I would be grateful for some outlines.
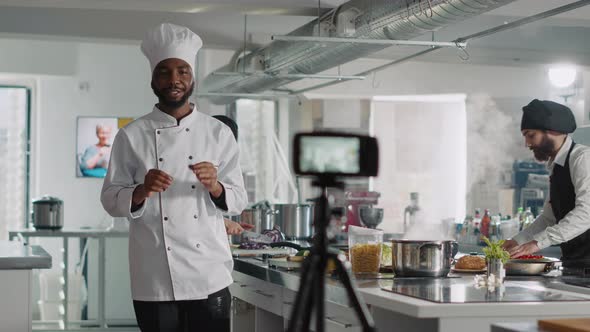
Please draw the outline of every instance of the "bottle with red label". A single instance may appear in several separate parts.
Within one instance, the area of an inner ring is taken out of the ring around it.
[[[482,217],[481,224],[480,229],[481,227],[481,235],[489,238],[489,233],[491,221],[491,217],[490,213],[488,209],[485,209],[484,216]]]

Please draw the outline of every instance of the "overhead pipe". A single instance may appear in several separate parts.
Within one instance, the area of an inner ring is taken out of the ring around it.
[[[505,31],[531,23],[553,16],[567,12],[590,4],[590,0],[581,0],[562,6],[508,23],[491,28],[469,35],[455,39],[454,42],[467,42],[471,40],[481,38],[500,32]],[[443,47],[434,47],[387,63],[366,71],[360,72],[354,76],[365,76],[381,70],[407,61],[427,54],[441,49]],[[337,84],[343,82],[337,81],[331,81],[294,91],[291,91],[292,94],[299,94]]]
[[[352,0],[328,12],[288,34],[290,36],[343,37],[365,39],[375,39],[408,40],[429,32],[483,13],[514,1],[510,0]],[[230,63],[216,71],[227,72],[240,70],[247,71],[263,71],[269,74],[316,74],[381,50],[390,45],[355,44],[345,43],[325,47],[325,43],[273,41],[269,44],[242,56],[234,63]],[[299,78],[265,77],[235,77],[208,75],[201,84],[201,93],[255,93],[279,87],[297,80]],[[235,98],[223,98],[209,97],[213,103],[223,104],[232,102]]]

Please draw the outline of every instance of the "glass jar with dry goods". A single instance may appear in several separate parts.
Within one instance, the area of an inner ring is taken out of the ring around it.
[[[352,273],[378,273],[379,271],[382,252],[383,235],[383,231],[353,226],[349,226],[349,257],[352,267]]]

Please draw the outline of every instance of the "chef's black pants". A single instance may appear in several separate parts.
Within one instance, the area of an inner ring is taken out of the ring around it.
[[[230,317],[231,295],[228,288],[226,288],[210,295],[207,299],[197,300],[157,302],[139,301],[133,301],[134,309],[139,327],[142,332],[230,332]]]

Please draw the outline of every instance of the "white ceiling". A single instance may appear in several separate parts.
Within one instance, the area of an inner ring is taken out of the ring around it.
[[[235,49],[241,48],[244,43],[244,24],[247,17],[246,31],[250,42],[257,44],[269,43],[271,34],[285,34],[313,19],[318,14],[318,0],[105,0],[0,0],[0,37],[68,39],[90,41],[140,40],[148,27],[166,21],[188,26],[200,34],[204,41],[205,47]],[[573,61],[581,65],[590,66],[590,5],[582,8],[513,30],[501,33],[470,42],[469,48],[470,62],[483,64],[524,65],[562,61]],[[572,0],[518,0],[513,3],[435,33],[436,40],[450,40],[573,2]],[[455,50],[443,50],[424,57],[426,61],[461,62]],[[392,59],[416,51],[397,47],[387,49],[372,56],[377,58]],[[346,0],[320,0],[323,10],[342,4]]]

